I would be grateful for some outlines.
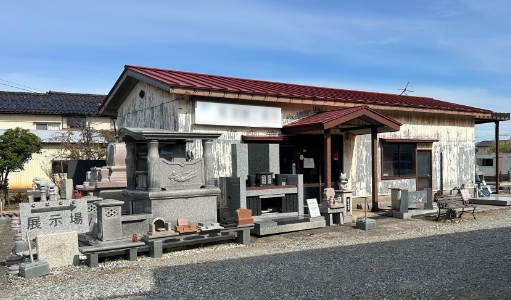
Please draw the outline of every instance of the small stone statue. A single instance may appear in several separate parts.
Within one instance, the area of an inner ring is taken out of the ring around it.
[[[339,197],[335,198],[335,192],[333,188],[325,188],[323,192],[323,199],[320,205],[318,206],[334,208],[338,208],[343,207],[341,198]]]
[[[346,173],[341,173],[339,177],[340,182],[339,186],[339,190],[345,190],[349,187],[347,187],[348,181]]]
[[[56,200],[55,193],[55,184],[53,182],[49,182],[47,186],[48,186],[48,197],[49,201],[53,201]]]

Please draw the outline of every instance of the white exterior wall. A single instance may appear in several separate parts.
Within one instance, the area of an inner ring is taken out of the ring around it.
[[[49,170],[51,166],[52,157],[55,157],[60,151],[60,147],[57,145],[44,145],[44,147],[39,154],[33,154],[31,159],[25,164],[24,169],[20,172],[13,172],[9,173],[9,189],[27,189],[31,188],[33,179],[37,177],[44,179],[49,182],[49,178],[46,174],[44,170]]]
[[[432,188],[437,191],[440,187],[440,153],[443,152],[443,186],[445,190],[465,184],[467,187],[474,186],[474,174],[475,170],[474,157],[474,136],[475,130],[473,117],[463,116],[448,116],[437,114],[430,114],[419,112],[396,112],[382,111],[383,114],[403,124],[399,132],[377,134],[379,138],[409,139],[436,139],[440,141],[432,143]],[[351,185],[356,192],[356,196],[365,196],[371,194],[372,182],[366,179],[371,177],[371,135],[358,135],[345,140],[345,164]],[[381,180],[381,142],[378,147],[378,166],[379,194],[390,194],[389,187],[405,187],[412,191],[416,189],[416,179],[390,180]]]
[[[175,95],[140,81],[119,108],[118,119],[119,127],[148,127],[187,132],[223,133],[213,146],[213,152],[217,160],[215,166],[215,177],[231,176],[231,143],[241,143],[241,135],[260,136],[280,135],[280,129],[197,125],[193,124],[194,104],[189,95]],[[432,155],[433,179],[433,189],[438,189],[440,185],[439,170],[440,151],[444,152],[444,190],[463,184],[471,186],[474,180],[474,117],[431,114],[416,112],[398,112],[382,111],[385,115],[398,121],[403,124],[399,132],[378,134],[380,138],[418,139],[439,139],[433,144]],[[355,196],[371,195],[371,136],[369,135],[344,136],[344,167],[349,179],[349,184],[355,191]],[[251,102],[252,105],[278,106],[282,108],[283,125],[316,113],[327,108],[316,106],[285,103]],[[390,194],[389,187],[407,187],[414,191],[416,186],[415,179],[391,180],[381,180],[381,144],[378,144],[378,158],[379,194]],[[198,141],[189,145],[188,149],[194,152],[195,157],[202,157],[202,147]],[[139,93],[142,88],[145,92],[145,98],[140,98]],[[224,102],[237,102],[229,99],[215,99]]]
[[[62,130],[63,116],[59,115],[46,115],[24,114],[0,114],[0,129],[6,129],[19,127],[23,129],[34,130],[36,129],[36,123],[50,123],[59,124],[60,129]],[[93,117],[91,120],[91,124],[94,128],[99,129],[110,129],[110,117]]]

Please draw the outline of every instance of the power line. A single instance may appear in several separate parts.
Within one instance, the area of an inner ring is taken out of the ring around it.
[[[0,82],[0,84],[11,87],[22,90],[34,93],[34,91],[22,88],[21,88],[7,84],[3,83]]]
[[[33,88],[19,84],[6,80],[2,79],[0,79],[0,81],[8,82],[9,83],[26,88],[30,89],[31,90],[42,92],[44,93],[45,92],[34,88]],[[27,91],[29,91],[29,90],[21,88],[14,86],[9,85],[2,83],[0,83],[1,84],[6,85],[11,87],[16,88]]]
[[[495,127],[495,125],[493,124],[486,124],[482,125],[476,124],[477,127],[476,128],[486,127],[490,126]],[[511,126],[511,124],[499,124],[499,126]]]

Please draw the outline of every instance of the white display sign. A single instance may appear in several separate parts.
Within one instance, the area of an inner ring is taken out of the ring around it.
[[[280,107],[267,107],[261,106],[245,105],[196,101],[195,104],[195,117],[194,124],[211,125],[231,126],[252,127],[275,128],[282,128],[282,115]]]
[[[304,166],[302,167],[307,168],[313,168],[315,167],[314,163],[314,159],[312,158],[304,158],[303,162]]]
[[[317,217],[321,216],[319,208],[317,201],[317,199],[313,198],[315,199],[306,199],[310,216],[311,217]]]

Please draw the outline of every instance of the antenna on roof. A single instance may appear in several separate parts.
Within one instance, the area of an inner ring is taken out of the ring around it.
[[[408,81],[404,89],[397,89],[402,91],[400,95],[409,95],[409,93],[413,93],[414,91],[412,90],[413,88],[413,85],[409,82]],[[409,84],[412,88],[412,89],[408,89]]]

